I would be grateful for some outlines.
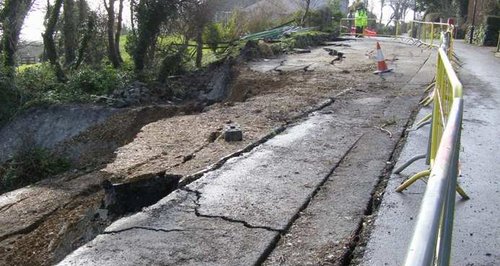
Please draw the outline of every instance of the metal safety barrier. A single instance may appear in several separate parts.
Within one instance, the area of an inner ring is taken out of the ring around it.
[[[433,90],[428,97],[420,103],[427,105],[433,103],[432,113],[427,115],[416,124],[415,130],[425,125],[430,124],[428,147],[426,154],[416,155],[393,172],[399,173],[412,163],[424,158],[429,168],[412,176],[395,190],[401,192],[413,183],[420,179],[428,176],[428,184],[421,205],[416,225],[405,263],[408,266],[449,265],[456,191],[465,199],[469,198],[462,188],[458,185],[460,143],[463,109],[462,85],[453,69],[452,62],[455,56],[453,52],[453,36],[454,28],[452,24],[446,23],[411,21],[408,28],[401,28],[402,23],[396,22],[394,35],[388,36],[402,39],[414,45],[425,46],[432,48],[438,47],[438,55],[436,69],[435,81],[427,87],[426,92]],[[342,19],[340,23],[340,34],[352,34],[351,29],[352,19]]]
[[[450,112],[445,130],[442,135],[434,166],[431,172],[425,193],[424,194],[416,224],[405,262],[405,266],[449,265],[455,204],[455,189],[457,185],[458,167],[458,161],[460,146],[460,140],[463,109],[463,100],[461,97],[454,100]]]
[[[399,20],[395,20],[392,32],[387,32],[381,33],[382,27],[377,23],[375,19],[368,19],[368,26],[364,29],[362,33],[355,33],[354,31],[355,18],[340,18],[339,31],[340,35],[362,36],[367,37],[391,37],[402,40],[408,43],[420,46],[438,47],[440,43],[441,33],[449,30],[450,24],[439,22],[431,22],[417,21],[415,20],[405,23]]]
[[[355,33],[355,18],[341,18],[339,24],[339,31],[340,35],[360,36],[369,37],[395,37],[393,38],[405,37],[408,35],[407,32],[408,25],[399,20],[394,20],[394,26],[388,33],[385,29],[384,31],[382,26],[376,22],[376,19],[368,18],[368,23],[367,27],[363,29],[362,33]]]
[[[423,44],[433,47],[437,47],[440,45],[440,41],[441,33],[448,31],[450,25],[447,23],[434,22],[414,21],[410,21],[410,36],[415,39],[419,41]]]
[[[431,167],[414,175],[401,184],[395,191],[401,192],[418,180],[430,175],[433,168],[439,145],[442,138],[447,119],[450,114],[452,102],[457,97],[462,97],[461,84],[454,71],[450,59],[453,54],[453,38],[452,40],[453,25],[449,25],[448,30],[441,33],[441,47],[439,48],[435,80],[433,84],[434,89],[427,99],[425,99],[420,103],[427,104],[434,103],[433,112],[426,116],[422,120],[418,122],[416,128],[418,128],[427,123],[431,123],[429,141],[427,154],[422,155],[418,155],[412,158],[393,172],[397,174],[404,170],[408,166],[415,161],[425,158],[427,164]],[[455,190],[465,199],[469,198],[463,189],[459,186]]]
[[[430,164],[430,169],[419,173],[407,180],[398,188],[399,192],[423,176],[429,175],[428,181],[405,262],[405,266],[449,265],[450,261],[451,246],[455,204],[455,190],[465,199],[469,198],[458,184],[460,143],[463,112],[463,93],[462,85],[454,70],[450,58],[452,54],[452,37],[453,27],[449,27],[447,31],[443,33],[442,44],[438,51],[438,57],[436,69],[435,86],[433,96],[433,111],[430,117],[431,125],[429,147],[427,157]]]

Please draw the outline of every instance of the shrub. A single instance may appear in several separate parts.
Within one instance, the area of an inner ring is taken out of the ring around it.
[[[329,33],[320,32],[316,31],[308,31],[304,32],[298,32],[293,34],[289,37],[283,40],[284,46],[289,49],[296,48],[304,48],[318,45],[325,41],[329,40],[331,36]]]
[[[227,22],[227,23],[223,24],[222,29],[222,35],[223,33],[222,39],[225,41],[232,41],[239,38],[241,36],[246,32],[248,31],[245,27],[244,16],[241,11],[235,10],[231,15],[231,16]]]
[[[188,54],[190,50],[185,47],[181,48],[182,49],[177,49],[171,46],[165,50],[167,51],[162,52],[159,57],[164,59],[160,63],[157,77],[157,81],[164,83],[168,76],[181,74],[185,71],[188,65],[190,58]]]
[[[332,22],[333,13],[329,7],[325,7],[320,9],[311,11],[308,20],[308,26],[315,27],[319,27],[317,28],[321,31],[331,31],[333,23]]]
[[[54,90],[59,86],[55,73],[51,65],[46,63],[41,63],[24,68],[17,73],[16,80],[16,84],[19,89],[28,95],[32,97],[38,97],[44,93],[49,91]]]
[[[11,118],[17,111],[19,107],[20,103],[20,92],[16,89],[11,84],[8,80],[4,78],[0,70],[0,127]]]
[[[82,92],[87,94],[91,94],[100,95],[107,94],[111,92],[115,89],[119,87],[125,85],[123,80],[124,76],[119,74],[124,74],[110,67],[107,66],[100,69],[83,68],[72,74],[69,79],[67,85],[70,90],[77,92]]]
[[[222,41],[223,31],[221,24],[217,23],[210,23],[206,28],[203,34],[203,39],[205,43],[208,43],[208,45],[213,52],[214,53],[216,53],[219,43]]]
[[[91,95],[104,95],[124,86],[131,80],[132,76],[128,70],[116,70],[109,66],[104,66],[97,68],[84,67],[69,73],[69,78],[67,83],[62,83],[58,82],[53,69],[51,65],[43,63],[19,70],[16,79],[16,86],[19,96],[18,108],[26,109],[33,106],[48,104],[76,102],[90,102],[95,98]],[[0,112],[4,113],[1,109],[6,107],[0,107]],[[6,99],[7,95],[1,98]],[[10,96],[12,99],[15,95]]]
[[[30,147],[21,152],[2,166],[0,166],[0,193],[2,193],[22,187],[53,176],[68,170],[70,167],[69,161],[53,154],[45,149],[37,147]]]

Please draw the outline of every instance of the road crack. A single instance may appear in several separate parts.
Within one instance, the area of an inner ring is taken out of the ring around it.
[[[144,230],[158,232],[163,232],[167,233],[174,232],[182,232],[187,230],[181,229],[165,229],[148,227],[138,226],[132,226],[134,227],[129,227],[124,229],[108,231],[107,231],[100,233],[104,235],[111,234],[116,234],[125,232],[133,230]]]
[[[199,217],[215,219],[221,219],[228,222],[233,223],[237,223],[241,224],[247,228],[254,229],[263,229],[269,231],[281,233],[285,232],[283,230],[277,229],[271,227],[265,226],[261,226],[253,225],[246,221],[232,218],[225,216],[220,215],[216,215],[202,214],[199,209],[202,205],[198,202],[201,198],[202,194],[200,191],[191,189],[187,187],[182,187],[184,188],[180,188],[180,189],[189,193],[192,193],[196,195],[196,199],[192,202],[197,206],[194,208],[195,214],[198,218]]]

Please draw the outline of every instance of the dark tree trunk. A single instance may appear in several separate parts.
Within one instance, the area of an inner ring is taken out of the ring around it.
[[[61,82],[65,82],[66,78],[61,66],[58,60],[57,50],[54,39],[54,35],[58,19],[59,19],[60,11],[62,4],[63,0],[55,0],[54,6],[53,6],[47,23],[45,32],[43,34],[43,39],[46,57],[55,69],[57,78]]]
[[[202,66],[203,48],[203,37],[202,39],[203,33],[203,26],[198,26],[196,34],[196,44],[197,42],[196,51],[196,67],[199,68]]]
[[[148,53],[152,45],[154,45],[157,37],[160,31],[160,27],[163,21],[175,12],[175,4],[171,2],[140,0],[136,6],[134,6],[135,10],[134,10],[137,17],[137,39],[134,45],[132,57],[134,61],[135,69],[139,79],[143,79],[143,73],[147,60]]]
[[[78,69],[83,61],[89,43],[92,37],[94,31],[95,25],[96,15],[95,13],[91,13],[88,17],[87,25],[86,26],[86,30],[82,39],[78,52],[77,60],[74,69]]]
[[[16,64],[15,55],[17,51],[20,32],[26,16],[33,3],[33,0],[6,0],[4,3],[4,7],[2,11],[2,25],[3,33],[1,43],[2,50],[4,55],[2,64],[3,63],[7,70],[7,77],[13,77],[15,73],[15,69],[14,68]]]
[[[108,49],[108,57],[112,64],[114,68],[119,68],[120,66],[120,61],[117,54],[117,50],[115,40],[115,31],[114,27],[115,23],[115,17],[114,6],[115,0],[104,0],[104,4],[107,11],[108,16],[107,25]],[[108,4],[105,2],[108,1]]]
[[[78,46],[77,41],[77,34],[76,19],[75,4],[74,0],[64,0],[63,17],[64,22],[63,27],[64,47],[65,55],[65,66],[68,66],[74,62],[76,58],[76,51]]]
[[[381,0],[380,2],[381,6],[380,9],[380,13],[379,24],[382,24],[383,14],[383,9],[385,2],[385,0]]]
[[[305,26],[306,22],[306,20],[309,14],[308,15],[310,8],[310,4],[311,0],[305,0],[306,3],[305,10],[304,14],[301,20],[301,26]]]
[[[133,35],[135,36],[136,34],[136,32],[134,20],[134,12],[135,4],[135,0],[130,0],[130,14],[131,30]]]
[[[123,63],[123,59],[121,55],[120,48],[120,40],[122,28],[123,5],[124,0],[119,0],[119,8],[117,20],[117,26],[115,34],[115,43],[116,55],[120,63]]]
[[[78,0],[78,21],[79,25],[82,25],[87,19],[89,15],[89,8],[87,3],[86,0]]]

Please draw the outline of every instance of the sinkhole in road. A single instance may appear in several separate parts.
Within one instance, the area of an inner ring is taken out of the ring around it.
[[[112,216],[117,216],[129,213],[138,212],[143,208],[154,204],[178,188],[179,180],[183,177],[180,175],[167,174],[163,173],[153,174],[143,178],[138,178],[137,181],[125,183],[113,184],[109,181],[104,181],[102,185],[104,189],[105,193],[103,201],[103,208],[109,211]]]

